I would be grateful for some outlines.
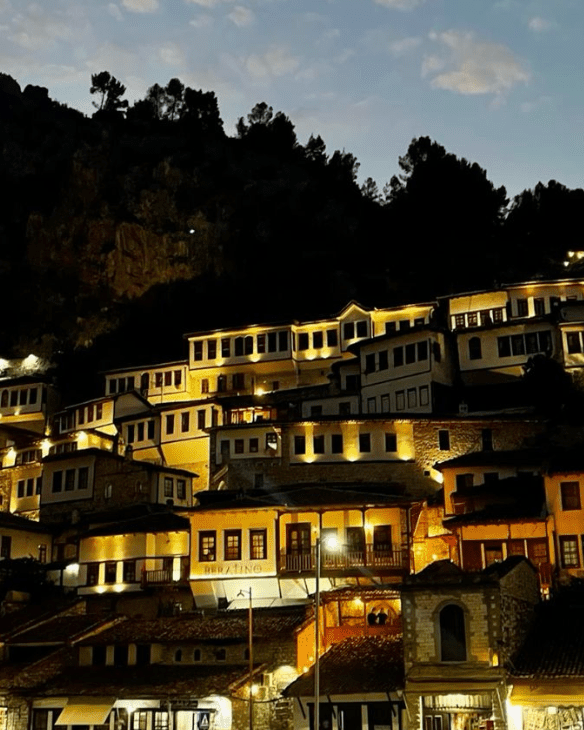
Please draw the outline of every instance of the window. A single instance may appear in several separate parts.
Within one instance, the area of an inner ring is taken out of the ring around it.
[[[181,662],[182,660],[182,651],[181,649],[177,649],[174,654],[174,661],[177,662]]]
[[[311,419],[321,418],[323,414],[323,410],[322,405],[314,405],[310,407],[310,415]]]
[[[516,303],[517,307],[517,317],[524,317],[528,316],[528,300],[524,298],[520,299],[517,299]]]
[[[21,498],[25,496],[25,480],[19,480],[17,483],[17,495],[20,499]]]
[[[439,619],[440,645],[440,651],[441,661],[466,661],[466,640],[464,611],[461,607],[455,604],[448,604],[440,610]]]
[[[567,349],[570,354],[577,353],[581,353],[582,351],[581,343],[580,338],[580,333],[576,332],[568,332],[566,336],[567,342]]]
[[[144,440],[144,422],[140,422],[137,426],[137,441],[141,442],[142,441]]]
[[[385,323],[385,334],[390,334],[396,331],[396,322],[394,321],[390,321]]]
[[[402,366],[404,363],[403,351],[403,347],[400,346],[393,349],[393,366],[396,367]]]
[[[367,413],[370,414],[375,414],[376,412],[376,397],[372,397],[367,399]]]
[[[326,331],[327,339],[327,347],[336,347],[338,344],[338,337],[336,329],[330,329]]]
[[[129,445],[130,444],[134,443],[135,439],[135,426],[133,425],[129,425],[127,426],[126,435],[126,441]]]
[[[481,341],[479,337],[472,337],[468,342],[468,351],[470,360],[477,360],[482,358],[482,352]]]
[[[355,374],[351,374],[346,376],[346,390],[355,391],[360,390],[360,376]]]
[[[580,561],[578,549],[578,541],[576,535],[569,535],[565,536],[560,536],[559,540],[560,548],[561,566],[564,568],[578,568],[580,565]]]
[[[438,442],[440,450],[446,451],[450,450],[450,439],[448,430],[443,429],[438,431]]]
[[[177,479],[177,498],[180,499],[186,499],[186,480],[182,479]]]
[[[244,452],[244,439],[235,439],[234,442],[234,453],[239,454],[243,454]]]
[[[321,331],[317,331],[312,333],[312,345],[314,349],[321,349],[323,346],[323,332]]]
[[[107,561],[105,564],[105,575],[104,582],[107,584],[112,584],[116,582],[116,561]]]
[[[58,471],[53,473],[52,484],[52,493],[58,493],[62,491],[63,475],[63,471]]]
[[[355,335],[354,324],[353,322],[346,322],[343,326],[343,337],[345,340],[354,339]]]
[[[410,320],[406,319],[402,320],[399,320],[399,330],[402,331],[406,331],[410,329]]]
[[[379,371],[388,369],[388,352],[387,350],[383,350],[379,352]]]
[[[258,453],[259,449],[259,439],[257,438],[250,438],[249,441],[249,449],[250,453]]]
[[[175,371],[174,372],[174,383],[175,387],[179,387],[181,385],[182,379],[182,372],[181,370],[177,370]]]
[[[406,364],[413,364],[416,360],[416,347],[414,343],[411,343],[405,346],[405,360]]]
[[[545,313],[545,302],[544,298],[534,298],[534,312],[536,316],[543,316]]]
[[[473,485],[474,479],[473,473],[467,473],[463,474],[456,474],[456,489],[458,490],[474,486]]]
[[[107,500],[111,499],[113,491],[113,485],[109,482],[104,488],[104,498]]]
[[[235,373],[232,377],[232,386],[233,390],[240,390],[244,389],[245,385],[245,373]]]
[[[385,452],[397,452],[397,435],[394,433],[385,433]]]
[[[241,560],[241,530],[225,530],[224,535],[224,560]]]
[[[298,436],[294,436],[294,453],[298,455],[301,454],[305,454],[306,451],[305,438],[306,437],[297,435]]]
[[[137,644],[135,657],[136,657],[136,666],[142,666],[150,664],[151,654],[151,649],[150,644]]]
[[[343,454],[343,434],[331,434],[331,453],[336,454]]]
[[[406,391],[402,390],[400,391],[396,391],[396,410],[401,411],[401,410],[405,410],[405,392]]]
[[[417,388],[411,388],[407,390],[407,394],[408,408],[411,409],[417,407]]]
[[[428,342],[425,340],[417,343],[417,361],[424,361],[428,359]]]
[[[239,356],[243,356],[244,352],[244,342],[243,337],[239,336],[241,337],[236,337],[234,341],[234,354],[236,357]]]
[[[340,402],[339,405],[339,415],[344,416],[350,415],[351,413],[351,406],[350,402]]]
[[[6,559],[10,559],[11,555],[11,544],[12,540],[11,536],[6,535],[2,535],[0,541],[0,558]]]
[[[200,662],[202,654],[201,655],[201,650],[197,648],[198,649],[194,649],[193,654],[193,661],[196,662]]]
[[[481,430],[482,450],[485,451],[493,451],[493,434],[492,429],[486,428]]]
[[[371,435],[368,433],[359,433],[359,451],[362,453],[369,453],[371,450]]]
[[[566,511],[571,510],[581,510],[580,487],[578,480],[574,482],[562,482],[560,485],[562,510]]]
[[[203,361],[203,341],[195,341],[193,344],[193,356],[195,361]]]
[[[512,335],[511,340],[512,352],[514,356],[521,356],[525,354],[525,341],[523,335]]]
[[[325,439],[324,435],[318,435],[313,437],[313,450],[314,454],[325,454]]]
[[[277,450],[278,446],[278,441],[276,433],[267,433],[265,439],[266,449],[270,449]]]
[[[361,320],[356,323],[356,333],[358,338],[364,338],[368,336],[368,329],[367,324],[368,324],[366,320]]]
[[[306,332],[302,332],[298,334],[298,350],[301,351],[309,349],[309,334]]]
[[[231,338],[221,338],[221,356],[225,358],[226,357],[230,357],[231,351]]]
[[[165,421],[165,425],[166,435],[170,435],[174,433],[174,428],[175,418],[174,414],[167,414],[166,417]]]
[[[226,649],[224,648],[218,648],[215,653],[215,657],[217,661],[225,661],[226,659]]]
[[[97,585],[99,580],[99,563],[88,563],[86,571],[86,584],[89,586]]]
[[[197,411],[197,424],[198,430],[204,430],[206,426],[206,411],[203,409]]]
[[[289,343],[288,331],[284,330],[278,332],[278,348],[280,352],[288,351],[289,347],[288,341]]]
[[[164,498],[172,498],[174,495],[173,483],[173,479],[169,477],[164,477]]]
[[[68,469],[65,473],[65,491],[73,491],[75,487],[75,469]]]
[[[125,560],[123,563],[123,583],[134,583],[136,580],[136,560]]]
[[[498,357],[509,357],[511,354],[510,339],[507,335],[507,337],[497,337],[498,347]]]
[[[26,481],[26,496],[28,497],[33,496],[34,492],[34,478],[28,478]]]
[[[392,548],[391,525],[380,525],[374,526],[373,533],[373,549],[374,553],[391,553]]]
[[[216,531],[199,531],[199,562],[212,562],[216,560]]]
[[[227,383],[226,376],[224,375],[220,375],[217,379],[217,391],[220,392],[225,392],[227,387]]]
[[[429,386],[421,386],[419,390],[419,400],[420,406],[425,406],[429,405]]]
[[[271,332],[269,333],[268,334],[268,352],[272,353],[277,351],[277,336],[276,332]]]
[[[253,336],[249,335],[245,337],[244,342],[244,354],[247,355],[253,354],[253,350],[254,340]]]
[[[251,529],[249,533],[250,555],[250,560],[262,560],[267,558],[267,533],[265,529]]]
[[[184,433],[189,431],[190,419],[190,413],[187,411],[181,413],[181,432]]]
[[[366,374],[375,372],[375,354],[373,353],[371,354],[367,354],[365,358],[365,372]]]

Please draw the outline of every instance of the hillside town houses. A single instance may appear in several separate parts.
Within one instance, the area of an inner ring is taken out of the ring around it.
[[[352,301],[337,315],[318,320],[260,324],[185,334],[185,360],[106,371],[101,395],[81,403],[64,403],[45,364],[33,355],[21,361],[0,361],[0,583],[4,586],[0,632],[0,730],[254,730],[581,730],[584,726],[584,519],[584,423],[576,412],[584,368],[584,279],[525,282],[392,308],[370,309]],[[39,596],[16,580],[28,571],[46,585]]]

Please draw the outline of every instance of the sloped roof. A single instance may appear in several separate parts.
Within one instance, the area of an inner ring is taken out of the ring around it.
[[[568,605],[554,602],[541,605],[536,621],[521,649],[513,661],[510,673],[517,677],[540,679],[551,678],[584,678],[584,622],[581,618],[584,614],[584,602]]]
[[[0,512],[0,527],[7,529],[22,530],[20,531],[30,532],[50,534],[53,530],[50,526],[7,512]]]
[[[35,624],[20,632],[16,632],[8,639],[7,643],[14,644],[58,644],[73,641],[80,636],[88,632],[96,629],[108,623],[111,619],[98,614],[74,614],[55,616]]]
[[[155,642],[159,643],[178,642],[223,641],[248,640],[248,610],[229,610],[209,616],[198,614],[183,614],[179,616],[154,619],[134,619],[124,621],[80,643],[88,645],[139,642]],[[291,637],[296,627],[304,620],[305,610],[303,606],[297,608],[271,609],[253,609],[253,631],[255,639],[269,639]]]
[[[389,636],[354,636],[334,645],[320,658],[320,695],[358,694],[387,692],[402,688],[404,684],[403,645],[401,637]],[[284,690],[284,694],[289,697],[304,697],[314,694],[314,666],[306,674],[302,675]]]
[[[132,533],[150,533],[171,532],[188,531],[190,528],[189,520],[176,514],[168,512],[162,512],[139,516],[102,525],[91,529],[84,533],[82,537],[114,535]]]
[[[435,464],[434,468],[441,471],[447,468],[456,468],[468,466],[484,467],[495,466],[507,466],[540,465],[544,459],[544,456],[540,450],[531,449],[507,450],[479,451],[467,453]]]

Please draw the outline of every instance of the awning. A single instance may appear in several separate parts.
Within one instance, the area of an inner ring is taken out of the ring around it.
[[[115,703],[115,698],[91,698],[87,697],[70,700],[61,712],[55,723],[58,725],[103,725]]]
[[[553,706],[564,706],[569,705],[584,706],[584,681],[580,678],[559,678],[555,680],[542,680],[532,679],[514,682],[510,698],[511,704],[516,705],[540,707]]]

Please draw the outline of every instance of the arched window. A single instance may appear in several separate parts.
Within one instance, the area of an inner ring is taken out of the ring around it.
[[[201,660],[201,650],[197,648],[197,649],[194,650],[193,655],[193,661],[196,662],[200,662]]]
[[[471,337],[468,343],[469,359],[474,360],[481,359],[482,357],[481,341],[479,337]]]
[[[463,661],[467,660],[465,621],[464,612],[462,608],[455,604],[448,604],[441,609],[439,616],[440,642],[440,647],[441,661]]]

